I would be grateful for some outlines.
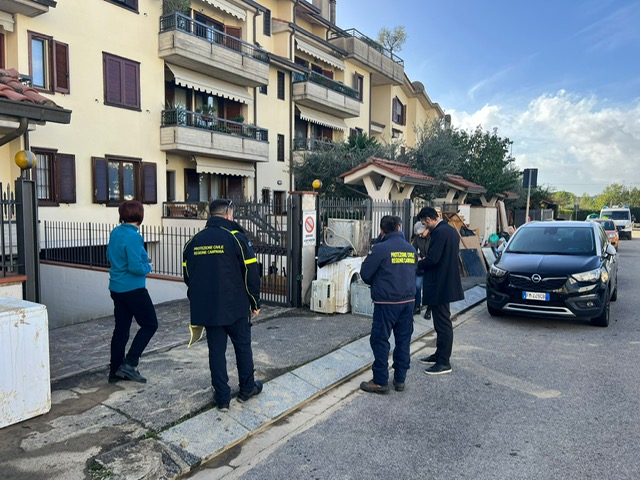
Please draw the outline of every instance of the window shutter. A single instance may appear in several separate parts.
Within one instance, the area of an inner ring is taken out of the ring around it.
[[[105,102],[107,103],[119,105],[123,103],[122,80],[121,82],[122,74],[122,61],[116,58],[105,56],[104,60],[105,76]]]
[[[59,154],[55,156],[56,168],[56,182],[57,201],[60,203],[76,203],[76,185],[75,162],[75,156],[68,154]]]
[[[406,125],[406,119],[407,105],[402,105],[402,119],[401,123],[402,125]]]
[[[107,160],[103,158],[92,157],[93,175],[93,203],[107,203],[108,197],[108,169]]]
[[[142,203],[150,203],[154,204],[157,203],[157,164],[150,162],[142,162]]]
[[[124,77],[123,81],[124,85],[124,105],[131,107],[140,108],[140,94],[139,71],[139,64],[133,62],[123,61],[124,73]]]
[[[57,41],[53,41],[53,66],[54,70],[53,74],[54,90],[61,93],[70,93],[70,88],[69,53],[69,48],[67,44]]]
[[[267,9],[263,14],[263,34],[266,36],[271,36],[271,11]]]

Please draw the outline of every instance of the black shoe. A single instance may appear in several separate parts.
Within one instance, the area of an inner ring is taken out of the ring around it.
[[[413,313],[415,315],[419,315],[420,313],[420,307],[415,307]]]
[[[393,383],[395,390],[396,391],[400,392],[404,391],[405,387],[405,383],[403,382],[401,383],[394,380]]]
[[[430,375],[435,375],[446,374],[451,373],[452,369],[450,365],[436,364],[431,367],[425,370],[424,373]]]
[[[110,374],[108,378],[108,383],[116,383],[120,381],[126,381],[130,380],[128,378],[119,376],[115,374]]]
[[[389,386],[387,385],[382,386],[377,384],[371,380],[367,382],[362,382],[360,385],[360,389],[366,392],[371,393],[386,394],[389,390]]]
[[[436,364],[437,362],[437,360],[435,354],[434,354],[427,357],[422,358],[418,361],[421,363],[427,365]]]
[[[217,409],[218,411],[222,412],[226,412],[228,411],[230,406],[229,402],[223,403],[218,403],[214,400],[213,404]]]
[[[146,383],[147,379],[141,375],[135,367],[131,365],[125,360],[120,366],[116,372],[116,376],[125,378],[126,379],[142,383]]]
[[[429,320],[431,319],[431,311],[428,307],[424,314],[423,318]]]
[[[255,381],[253,390],[249,393],[244,393],[240,392],[237,397],[237,399],[240,403],[244,403],[245,402],[251,398],[261,393],[263,388],[263,383],[260,381]]]

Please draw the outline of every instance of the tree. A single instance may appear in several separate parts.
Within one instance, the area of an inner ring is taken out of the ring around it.
[[[383,46],[389,50],[393,55],[394,51],[398,52],[402,50],[404,44],[408,38],[405,31],[404,26],[397,26],[390,30],[384,26],[378,33],[378,42]]]
[[[397,146],[393,145],[381,145],[374,139],[368,137],[360,140],[353,139],[344,143],[337,143],[323,149],[309,153],[303,161],[294,163],[292,168],[295,179],[295,190],[311,190],[313,179],[320,179],[323,185],[320,191],[320,195],[349,197],[353,197],[359,192],[366,196],[366,189],[362,186],[345,185],[339,178],[340,175],[363,163],[370,157],[395,158]]]
[[[475,131],[470,134],[454,131],[459,137],[458,141],[465,156],[462,161],[460,173],[465,179],[485,187],[489,197],[495,194],[500,194],[506,191],[512,191],[521,180],[522,172],[515,167],[515,158],[509,154],[511,142],[508,138],[502,138],[497,135],[497,128],[491,132],[483,131],[481,126],[478,126]]]
[[[190,15],[191,4],[191,0],[162,0],[163,10],[163,14],[167,15],[175,13],[180,13],[186,15]]]

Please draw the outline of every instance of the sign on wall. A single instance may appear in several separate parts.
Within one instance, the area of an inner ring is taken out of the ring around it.
[[[302,246],[316,246],[316,211],[304,211],[303,214],[302,237]]]

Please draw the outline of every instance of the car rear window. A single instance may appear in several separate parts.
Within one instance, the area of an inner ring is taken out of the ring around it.
[[[605,220],[607,221],[601,221],[599,222],[605,230],[615,230],[616,228],[614,222],[610,220]]]
[[[509,242],[506,251],[513,253],[538,254],[581,255],[595,255],[595,242],[592,228],[560,227],[555,226],[551,227],[532,227],[519,229],[514,237]]]
[[[609,211],[602,211],[601,214],[601,218],[607,218],[613,220],[630,220],[630,212],[628,211],[623,210],[615,211],[617,210],[613,210]]]

